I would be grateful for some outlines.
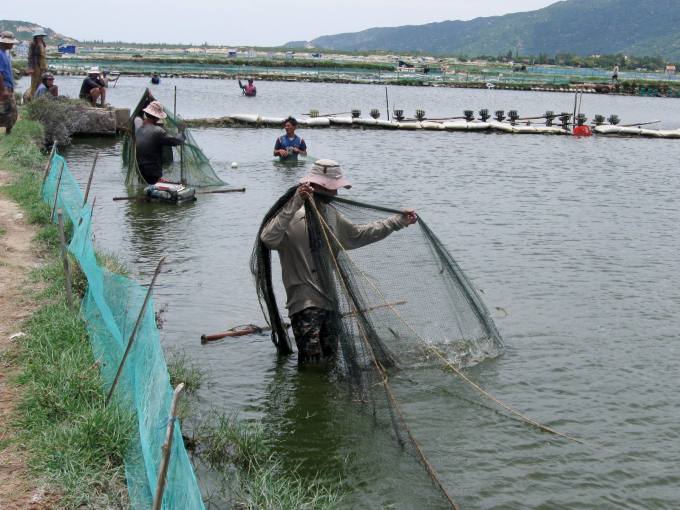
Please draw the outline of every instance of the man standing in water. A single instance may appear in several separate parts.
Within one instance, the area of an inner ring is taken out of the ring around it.
[[[185,142],[184,123],[179,124],[179,133],[175,135],[170,134],[162,127],[158,125],[159,120],[164,119],[168,116],[163,110],[163,105],[157,101],[152,101],[141,111],[147,116],[143,121],[141,117],[134,118],[137,163],[142,176],[148,184],[155,184],[162,176],[162,147],[167,146],[178,146]],[[150,93],[148,99],[153,99]]]
[[[284,121],[284,128],[287,135],[277,138],[274,150],[274,155],[279,157],[281,161],[297,161],[299,154],[307,155],[307,147],[304,140],[295,134],[295,131],[297,127],[297,119],[290,117]]]
[[[417,222],[418,218],[414,210],[404,210],[403,214],[396,214],[386,219],[361,226],[356,225],[339,213],[331,203],[340,188],[351,188],[350,183],[344,179],[340,166],[337,162],[327,159],[322,159],[315,162],[308,175],[300,179],[301,185],[295,194],[263,227],[260,234],[260,239],[267,249],[278,251],[282,270],[282,277],[287,296],[286,303],[298,351],[298,363],[316,362],[333,355],[337,349],[337,341],[330,336],[328,324],[334,312],[332,303],[322,287],[314,263],[308,231],[305,208],[309,198],[315,192],[315,203],[340,243],[347,250],[356,249],[382,240],[391,234]]]
[[[616,80],[617,84],[619,83],[618,77],[619,71],[619,65],[617,62],[613,70],[612,81],[612,85],[614,84],[614,80]]]
[[[239,86],[243,91],[244,95],[248,97],[254,97],[257,95],[257,91],[256,87],[253,83],[253,79],[249,76],[247,79],[248,84],[244,85],[242,84],[240,78],[238,78],[238,82]]]

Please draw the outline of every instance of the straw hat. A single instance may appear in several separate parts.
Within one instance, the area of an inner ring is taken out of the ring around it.
[[[336,190],[340,188],[350,189],[351,185],[348,181],[344,179],[340,165],[335,161],[328,159],[320,159],[315,162],[311,168],[309,174],[299,180],[302,183],[310,182],[318,184],[330,190]]]
[[[95,74],[100,74],[100,71],[98,67],[91,67],[87,72],[88,75]]]
[[[153,101],[145,109],[141,110],[149,115],[150,115],[159,119],[165,119],[167,116],[163,109],[163,105],[158,101]]]
[[[40,36],[47,36],[47,34],[44,29],[45,28],[40,27],[37,27],[34,34],[33,33],[33,37]]]
[[[3,31],[0,35],[0,43],[9,44],[15,44],[19,42],[19,41],[15,39],[14,34],[13,32],[9,31]]]

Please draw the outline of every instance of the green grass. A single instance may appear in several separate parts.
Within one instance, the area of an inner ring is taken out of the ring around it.
[[[16,432],[13,440],[28,451],[30,471],[38,483],[46,483],[62,494],[61,508],[89,508],[124,507],[127,503],[124,466],[124,456],[136,424],[135,417],[115,403],[105,407],[105,396],[99,374],[100,366],[93,358],[85,324],[80,315],[71,313],[67,305],[58,229],[50,220],[50,207],[37,195],[47,157],[37,147],[44,137],[39,123],[23,120],[18,122],[11,136],[0,137],[0,161],[4,169],[14,172],[17,176],[16,181],[0,190],[23,208],[28,221],[40,227],[34,243],[47,263],[32,273],[38,291],[26,292],[41,304],[34,315],[23,324],[24,337],[16,341],[16,352],[3,356],[4,361],[18,366],[20,371],[11,382],[19,386],[21,396],[10,424]],[[72,256],[70,262],[75,299],[79,302],[86,288],[86,280]],[[66,221],[66,234],[69,239],[73,227]]]
[[[202,422],[195,425],[193,437],[188,441],[193,448],[192,461],[204,464],[211,472],[215,486],[219,488],[211,497],[229,502],[236,508],[257,510],[274,509],[337,509],[348,493],[345,489],[324,481],[321,473],[311,479],[300,476],[295,469],[285,468],[280,461],[273,457],[264,426],[258,421],[248,422],[239,420],[237,413],[226,413],[213,409]]]

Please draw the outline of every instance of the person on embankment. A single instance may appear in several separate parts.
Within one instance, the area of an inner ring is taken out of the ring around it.
[[[58,87],[54,83],[54,76],[51,72],[47,72],[42,75],[42,83],[38,88],[35,93],[35,99],[38,99],[44,95],[51,97],[55,99],[58,98]]]
[[[28,53],[28,73],[31,77],[31,82],[30,95],[32,99],[41,82],[43,74],[47,71],[46,54],[46,44],[44,39],[47,35],[45,31],[42,27],[38,27],[33,36],[33,41],[29,44]]]
[[[103,109],[106,105],[105,101],[106,97],[106,88],[99,78],[100,72],[98,68],[91,68],[87,73],[87,75],[82,83],[79,95],[80,99],[85,99],[92,102],[93,107],[97,106],[97,100],[100,99],[100,104]]]
[[[278,251],[281,263],[282,277],[287,297],[286,303],[298,351],[298,362],[302,364],[310,362],[319,362],[335,354],[337,350],[337,340],[331,337],[327,323],[335,312],[331,299],[325,291],[315,266],[312,250],[312,237],[308,228],[306,207],[311,207],[308,200],[314,193],[314,204],[330,227],[334,235],[345,250],[353,250],[383,240],[391,234],[417,222],[418,218],[414,210],[405,210],[386,219],[359,226],[347,219],[331,204],[340,188],[351,189],[351,184],[344,178],[339,163],[328,159],[320,159],[314,163],[308,175],[299,180],[302,184],[288,202],[264,223],[258,237],[267,249]]]
[[[247,79],[247,84],[245,85],[242,84],[240,78],[237,78],[239,86],[242,90],[244,95],[248,97],[254,97],[257,95],[257,91],[256,87],[253,83],[253,79],[249,76]]]
[[[163,127],[158,125],[159,120],[164,119],[168,116],[163,110],[163,105],[157,101],[152,101],[153,97],[149,93],[150,103],[142,111],[146,118],[137,117],[134,119],[136,151],[137,162],[141,175],[148,184],[156,184],[163,175],[162,160],[162,149],[166,146],[178,146],[185,142],[184,123],[180,123],[178,135],[169,134]]]
[[[274,150],[274,156],[279,156],[280,161],[287,161],[285,162],[297,161],[299,154],[307,155],[307,147],[305,141],[294,133],[298,124],[296,119],[292,117],[288,117],[284,122],[285,135],[277,138]]]
[[[14,37],[13,33],[9,31],[4,31],[0,36],[0,127],[5,127],[7,135],[11,134],[13,128],[18,118],[18,110],[14,93],[14,78],[11,64],[4,50],[11,50],[14,44],[18,42]]]

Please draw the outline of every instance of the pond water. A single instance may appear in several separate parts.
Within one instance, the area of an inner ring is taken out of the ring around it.
[[[654,463],[655,467],[544,433],[509,416],[448,372],[433,370],[415,385],[407,372],[394,377],[406,419],[440,479],[460,508],[631,508],[677,508],[680,492],[679,314],[680,302],[679,222],[680,146],[676,140],[592,137],[588,139],[484,133],[300,130],[312,156],[338,159],[354,188],[341,194],[362,201],[417,210],[479,289],[504,339],[507,353],[467,371],[467,376],[497,398],[535,420],[567,434]],[[165,345],[180,346],[209,369],[213,385],[200,391],[205,403],[240,412],[242,418],[263,420],[280,457],[309,475],[323,468],[326,478],[352,490],[348,508],[446,508],[424,468],[353,402],[345,387],[324,370],[298,370],[294,359],[279,359],[267,335],[238,338],[201,346],[199,336],[246,323],[264,324],[248,265],[260,221],[272,203],[310,167],[281,167],[271,157],[277,129],[196,129],[193,134],[223,181],[248,190],[245,194],[207,195],[180,207],[136,201],[114,202],[110,198],[126,194],[119,139],[86,137],[64,152],[74,177],[84,187],[95,148],[101,151],[91,193],[97,197],[94,219],[95,246],[115,252],[131,264],[137,281],[148,281],[161,255],[168,257],[154,298],[156,309],[168,304],[162,338]],[[285,116],[318,109],[323,113],[385,107],[384,86],[261,82],[257,99],[242,98],[234,81],[166,79],[153,91],[158,99],[172,105],[175,84],[178,88],[178,112],[187,118],[214,117],[243,112]],[[517,109],[522,116],[573,109],[573,94],[406,87],[389,87],[390,100],[407,111],[423,108],[431,118],[461,113],[465,109]],[[677,128],[680,100],[586,95],[581,108],[588,116],[618,114],[625,123],[661,119],[663,128]],[[135,106],[148,79],[123,77],[108,99],[118,106]],[[77,92],[81,78],[57,77],[62,92]]]

